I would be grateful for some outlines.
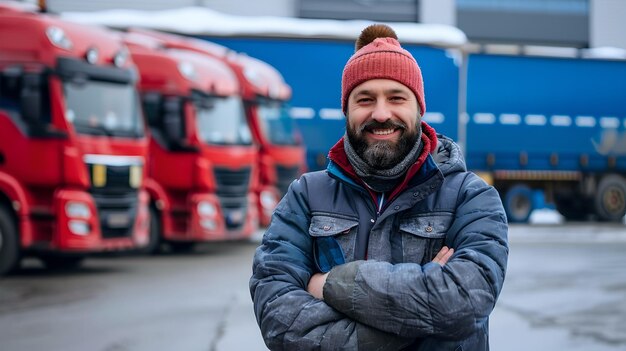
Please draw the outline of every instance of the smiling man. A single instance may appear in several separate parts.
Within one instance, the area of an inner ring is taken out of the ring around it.
[[[326,171],[308,173],[293,183],[279,205],[255,255],[250,287],[257,319],[266,345],[274,350],[488,350],[488,319],[503,285],[508,254],[506,218],[497,191],[467,169],[458,146],[421,120],[425,111],[424,86],[419,66],[410,53],[401,47],[393,30],[385,25],[374,25],[365,29],[357,41],[355,53],[345,65],[342,80],[342,107],[346,117],[346,135],[329,151],[329,164]]]

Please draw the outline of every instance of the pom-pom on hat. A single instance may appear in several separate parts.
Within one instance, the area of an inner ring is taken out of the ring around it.
[[[355,43],[355,52],[344,68],[342,78],[342,111],[347,112],[348,98],[352,90],[361,83],[373,79],[389,79],[397,81],[409,88],[415,94],[420,110],[420,117],[425,113],[424,89],[421,71],[416,61],[410,53],[401,47],[396,34],[389,26],[381,24],[374,24],[365,28]]]

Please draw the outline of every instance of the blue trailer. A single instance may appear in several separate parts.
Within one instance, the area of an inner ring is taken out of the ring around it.
[[[626,84],[626,60],[595,59],[575,57],[549,57],[545,56],[471,53],[466,56],[467,72],[467,145],[466,156],[469,168],[488,176],[501,193],[510,221],[522,222],[527,220],[537,201],[533,195],[539,190],[545,194],[545,200],[554,204],[559,212],[567,219],[580,219],[594,215],[598,220],[621,221],[626,212]]]
[[[467,52],[462,58],[459,49],[412,44],[404,44],[418,61],[423,71],[428,112],[425,118],[435,129],[457,140],[464,146],[468,167],[492,183],[500,192],[510,222],[527,222],[534,209],[552,204],[568,220],[594,218],[605,221],[621,221],[626,212],[626,60],[593,59],[576,57],[553,57],[537,55],[509,55]],[[309,169],[320,169],[325,165],[328,149],[343,135],[345,120],[339,108],[341,69],[354,50],[352,41],[299,39],[203,37],[209,40],[249,54],[270,63],[282,72],[294,91],[292,106],[308,149],[307,156]]]

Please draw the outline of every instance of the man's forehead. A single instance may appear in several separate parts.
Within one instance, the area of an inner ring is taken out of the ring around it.
[[[411,93],[410,89],[404,85],[398,82],[393,80],[383,79],[376,79],[363,82],[353,89],[353,95],[361,94],[365,94],[367,95],[379,93],[391,94],[396,93]]]

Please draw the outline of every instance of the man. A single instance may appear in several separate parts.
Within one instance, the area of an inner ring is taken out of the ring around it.
[[[257,319],[267,346],[273,350],[488,350],[488,318],[503,284],[508,253],[506,219],[497,191],[466,169],[458,147],[449,138],[439,135],[420,119],[425,110],[424,90],[420,69],[411,54],[400,46],[392,29],[383,25],[374,25],[365,29],[357,41],[356,51],[345,66],[342,79],[342,107],[347,118],[346,134],[329,152],[330,161],[326,171],[309,173],[294,182],[276,209],[271,223],[255,256],[250,287]]]

